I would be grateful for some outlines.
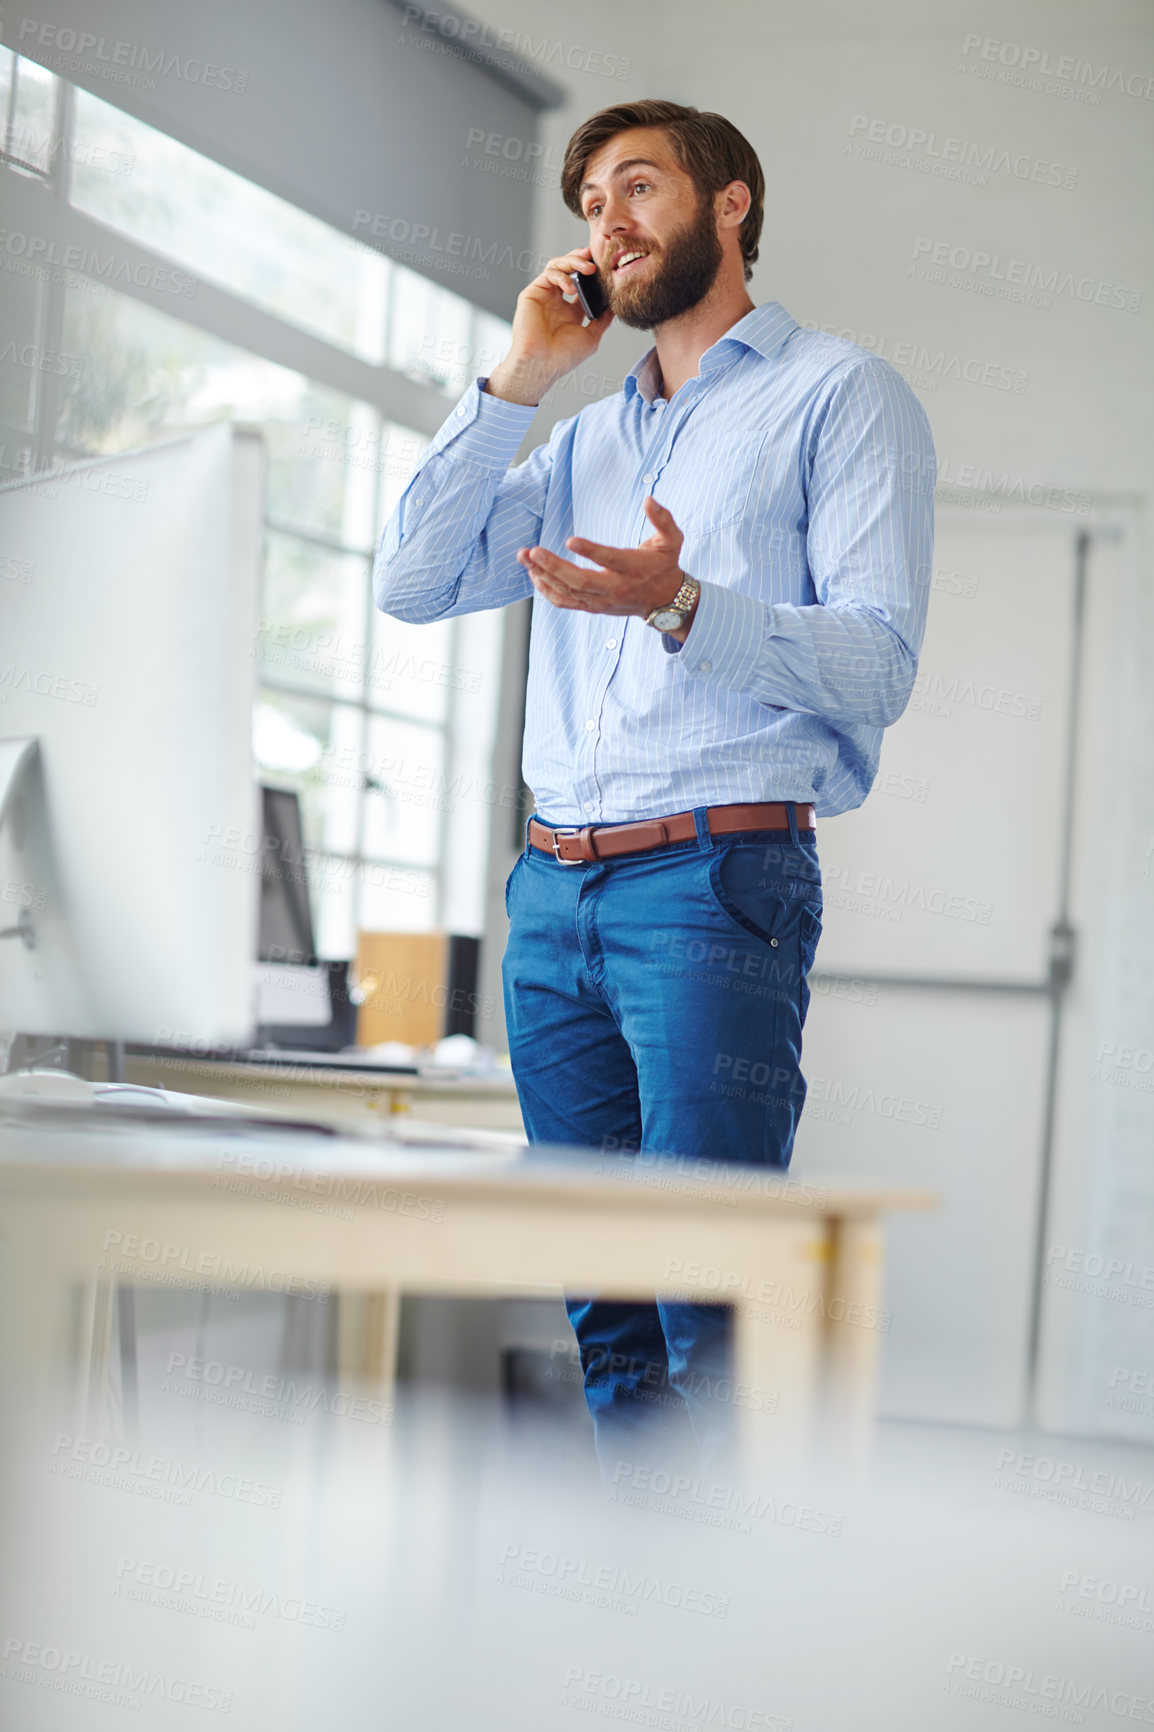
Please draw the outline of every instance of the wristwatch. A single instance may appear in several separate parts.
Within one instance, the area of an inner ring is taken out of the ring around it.
[[[646,624],[662,632],[669,633],[680,629],[692,613],[700,594],[700,584],[695,578],[682,574],[684,580],[672,601],[653,610],[646,618]]]

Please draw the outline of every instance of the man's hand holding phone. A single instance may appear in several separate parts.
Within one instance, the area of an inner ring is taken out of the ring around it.
[[[576,273],[588,284],[587,295],[601,291],[590,249],[587,245],[550,260],[544,271],[522,290],[515,309],[511,349],[489,377],[485,389],[493,395],[515,402],[536,405],[551,386],[594,354],[614,315],[607,308],[586,324],[587,314],[572,282]]]

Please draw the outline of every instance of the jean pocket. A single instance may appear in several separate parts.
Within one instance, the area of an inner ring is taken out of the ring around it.
[[[822,918],[811,902],[806,902],[800,908],[800,929],[803,970],[807,974],[813,967],[817,947],[822,931]]]
[[[504,893],[506,913],[510,914],[510,892],[512,884],[520,866],[524,863],[525,855],[523,851],[518,856],[506,880]]]
[[[802,1025],[805,1021],[810,1000],[808,976],[813,966],[822,928],[822,920],[811,904],[802,904],[800,911],[800,1010]]]
[[[811,965],[820,929],[821,886],[807,877],[794,877],[778,863],[778,850],[757,844],[731,844],[708,856],[708,885],[713,901],[737,926],[775,950],[796,944],[803,969]]]

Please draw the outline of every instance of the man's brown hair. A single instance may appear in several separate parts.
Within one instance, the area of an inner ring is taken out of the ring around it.
[[[567,207],[577,216],[582,216],[580,191],[588,162],[613,136],[632,127],[659,127],[668,135],[675,159],[693,181],[699,197],[708,196],[737,179],[748,186],[752,201],[738,233],[747,283],[758,255],[764,204],[764,178],[757,155],[746,138],[722,115],[660,99],[645,99],[607,107],[584,121],[569,140],[561,173],[561,192]]]

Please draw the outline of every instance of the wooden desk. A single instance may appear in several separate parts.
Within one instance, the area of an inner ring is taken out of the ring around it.
[[[177,1056],[130,1054],[126,1057],[125,1081],[177,1091],[226,1099],[255,1114],[320,1121],[359,1131],[387,1128],[388,1120],[400,1114],[427,1122],[524,1134],[512,1073],[489,1076],[412,1076],[371,1069],[343,1071],[300,1063],[264,1065]]]
[[[733,1303],[736,1316],[735,1408],[750,1462],[809,1452],[828,1426],[844,1448],[861,1449],[873,1416],[883,1272],[883,1213],[932,1206],[932,1194],[889,1187],[806,1187],[747,1169],[609,1159],[581,1151],[482,1152],[383,1146],[375,1141],[243,1124],[109,1122],[104,1108],[65,1110],[5,1108],[0,1143],[0,1194],[8,1244],[0,1268],[0,1361],[6,1397],[26,1398],[74,1360],[90,1435],[101,1422],[115,1283],[338,1292],[341,1380],[386,1400],[392,1393],[399,1300],[404,1292],[494,1296],[596,1292],[623,1298],[678,1293]],[[75,1364],[75,1294],[87,1294],[85,1346]]]

